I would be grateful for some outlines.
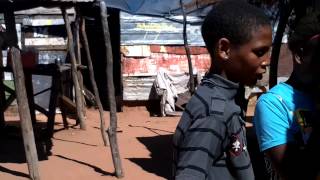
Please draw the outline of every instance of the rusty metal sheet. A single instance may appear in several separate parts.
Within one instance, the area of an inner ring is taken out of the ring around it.
[[[161,53],[152,53],[149,57],[142,58],[124,57],[122,58],[123,76],[155,76],[159,68],[164,68],[168,70],[171,74],[188,73],[188,64],[186,55],[181,55]],[[193,66],[195,72],[203,74],[208,70],[210,66],[210,58],[209,54],[202,54],[200,55],[191,55]]]

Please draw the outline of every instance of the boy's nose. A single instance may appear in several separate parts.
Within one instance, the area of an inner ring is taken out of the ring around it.
[[[265,58],[264,58],[263,62],[260,64],[263,66],[269,66],[270,65],[271,57],[269,55]]]

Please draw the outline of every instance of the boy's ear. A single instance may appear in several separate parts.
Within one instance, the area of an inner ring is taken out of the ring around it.
[[[220,39],[219,39],[218,43],[217,54],[219,58],[220,59],[224,60],[228,60],[229,58],[229,54],[231,46],[231,42],[226,38],[222,38]]]
[[[293,61],[294,59],[295,63],[300,64],[302,64],[302,61],[300,56],[296,53],[292,53],[293,57]]]

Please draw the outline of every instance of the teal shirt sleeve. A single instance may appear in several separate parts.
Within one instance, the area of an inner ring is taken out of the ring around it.
[[[260,151],[264,151],[270,148],[287,143],[294,140],[292,136],[289,131],[290,127],[290,112],[287,108],[281,97],[277,97],[275,94],[266,94],[261,96],[258,101],[256,106],[254,118],[254,125],[256,133],[260,148]]]

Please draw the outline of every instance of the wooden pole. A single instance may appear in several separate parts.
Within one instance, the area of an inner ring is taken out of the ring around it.
[[[76,59],[78,64],[80,65],[82,64],[81,55],[80,38],[80,20],[81,14],[80,9],[77,5],[75,8],[76,10],[75,27],[75,33],[76,51]],[[86,117],[86,106],[84,94],[84,90],[83,77],[81,72],[81,68],[77,68],[77,70],[79,82],[81,93],[82,108],[84,117]]]
[[[100,116],[100,129],[103,141],[105,146],[107,146],[109,145],[108,141],[107,136],[105,125],[104,115],[103,108],[100,98],[97,86],[94,75],[94,73],[90,51],[88,40],[85,28],[85,20],[82,16],[80,21],[81,27],[81,34],[83,45],[84,46],[87,58],[89,71],[90,79],[93,89],[95,97],[96,103],[97,103]]]
[[[21,58],[20,51],[16,47],[18,46],[18,42],[17,33],[15,25],[15,18],[14,11],[12,3],[8,3],[6,10],[4,13],[5,22],[7,29],[6,27],[7,42],[10,48],[10,52],[9,55],[12,63],[12,67],[14,78],[16,97],[17,101],[20,120],[25,152],[27,161],[30,178],[33,180],[40,180],[40,177],[38,169],[38,159],[37,152],[32,124],[31,120],[30,109],[28,104],[28,100],[26,90],[24,74],[23,67],[21,62]]]
[[[183,35],[185,51],[186,51],[186,55],[188,60],[189,76],[189,90],[192,95],[195,91],[195,84],[193,74],[193,67],[192,63],[190,50],[187,39],[188,39],[186,30],[187,26],[187,19],[182,0],[180,0],[180,2],[183,18]]]
[[[18,106],[19,116],[20,116],[21,126],[26,157],[28,165],[29,173],[32,180],[40,180],[40,177],[38,169],[38,160],[37,153],[32,125],[28,102],[27,95],[25,87],[25,83],[23,69],[21,61],[20,51],[16,47],[12,47],[10,51],[10,57],[12,62],[12,66],[14,77],[15,86]]]
[[[279,22],[274,40],[273,45],[271,56],[270,68],[269,81],[269,87],[271,88],[277,84],[278,65],[278,61],[280,53],[282,42],[283,33],[284,33],[287,23],[289,17],[292,10],[292,6],[291,8],[290,4],[286,3],[285,0],[281,0],[280,3],[280,17]]]
[[[6,97],[5,96],[5,91],[3,82],[4,78],[4,73],[1,69],[0,74],[0,132],[5,126],[5,120],[4,116],[5,106]],[[3,58],[2,49],[2,45],[0,42],[0,67],[2,70],[3,66]]]
[[[61,9],[64,19],[67,32],[68,40],[68,47],[70,56],[71,64],[71,68],[73,80],[74,85],[75,93],[76,98],[75,98],[77,110],[77,115],[79,119],[80,123],[80,128],[84,130],[86,129],[85,118],[83,114],[82,107],[83,107],[82,104],[81,98],[82,99],[81,95],[81,91],[78,78],[77,71],[77,63],[74,48],[73,42],[73,38],[70,24],[68,15],[65,8],[63,7],[61,7]]]
[[[109,103],[110,113],[110,126],[108,130],[109,139],[111,148],[112,157],[115,168],[115,172],[117,177],[120,178],[124,176],[124,173],[122,167],[118,146],[116,132],[117,124],[116,105],[113,75],[113,59],[109,29],[107,15],[107,10],[105,2],[103,0],[99,0],[100,5],[100,9],[102,25],[104,36],[105,45],[106,51],[106,56],[105,58],[107,66],[106,69],[107,80],[108,90]]]

